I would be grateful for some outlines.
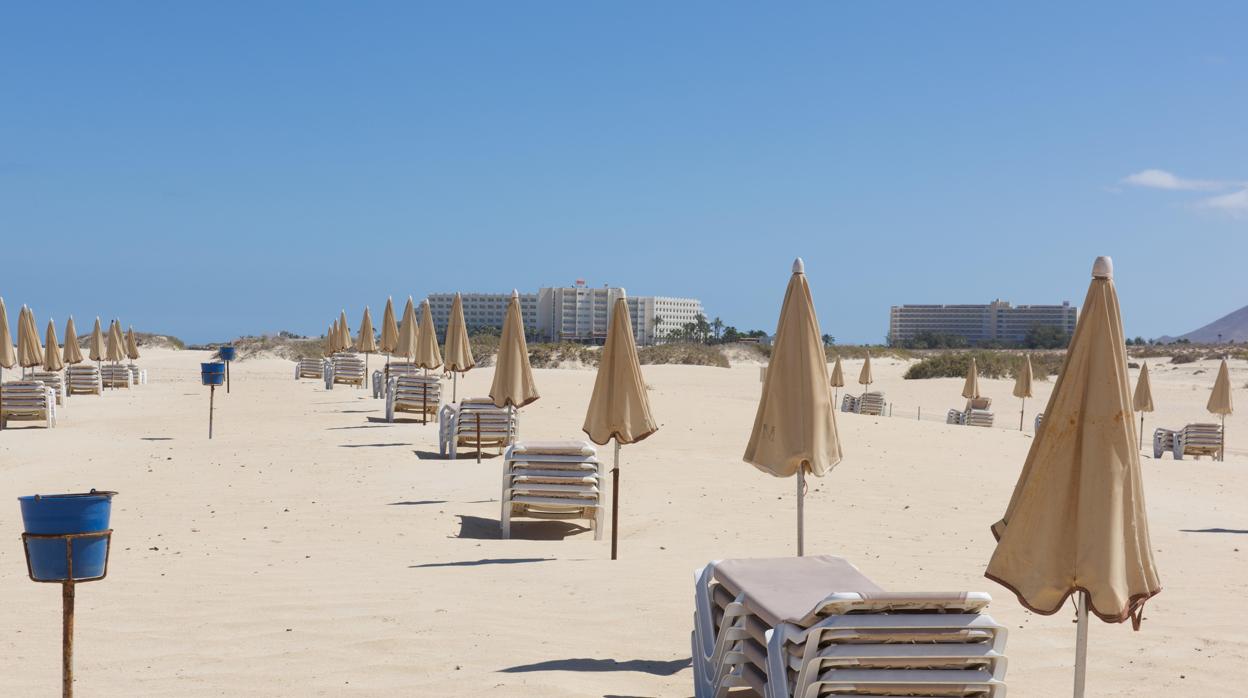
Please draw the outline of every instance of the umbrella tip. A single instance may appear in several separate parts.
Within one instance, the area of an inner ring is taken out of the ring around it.
[[[804,273],[804,262],[801,257],[797,257],[794,261],[792,267],[792,271],[796,274],[800,274]]]
[[[519,297],[518,290],[513,288],[511,295],[512,298],[517,298]]]
[[[1098,256],[1095,261],[1092,272],[1093,278],[1113,279],[1113,264],[1112,259],[1108,256]]]

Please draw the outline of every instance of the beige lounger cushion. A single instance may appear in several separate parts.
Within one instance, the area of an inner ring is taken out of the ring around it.
[[[726,560],[715,565],[714,578],[735,596],[744,593],[745,604],[767,624],[774,627],[783,622],[810,625],[814,619],[813,610],[828,598],[829,590],[852,591],[863,593],[880,593],[884,591],[846,560],[832,556],[812,556],[796,558],[767,558]]]

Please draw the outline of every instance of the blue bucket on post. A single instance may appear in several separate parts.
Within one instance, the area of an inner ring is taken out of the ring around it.
[[[232,346],[224,346],[219,348],[218,353],[219,357],[224,361],[233,361],[236,357],[236,348]]]
[[[203,385],[208,386],[219,386],[224,385],[225,379],[225,364],[221,362],[213,362],[209,363],[201,363],[201,380]]]
[[[34,536],[71,536],[76,535],[108,532],[111,510],[111,499],[116,492],[93,492],[87,493],[19,496],[25,532]],[[66,538],[47,538],[29,537],[25,540],[31,576],[35,581],[56,582],[69,580],[69,563]],[[102,577],[106,569],[110,539],[106,535],[97,537],[69,538],[72,561],[73,579],[82,580]]]

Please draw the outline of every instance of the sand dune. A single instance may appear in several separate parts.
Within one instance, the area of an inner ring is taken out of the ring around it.
[[[565,522],[518,522],[518,540],[497,540],[501,459],[438,460],[435,424],[384,424],[382,404],[359,390],[293,381],[291,362],[261,359],[235,365],[233,394],[217,396],[217,439],[206,440],[207,394],[198,384],[199,352],[151,351],[142,362],[152,373],[147,387],[70,400],[57,429],[21,428],[0,432],[0,473],[9,497],[36,492],[115,488],[114,547],[108,580],[79,587],[76,667],[82,696],[470,696],[688,696],[693,569],[714,558],[792,554],[794,547],[794,481],[771,478],[740,461],[759,391],[758,367],[643,366],[660,432],[641,444],[624,448],[620,562],[610,562],[608,542]],[[944,412],[960,404],[961,379],[902,381],[902,361],[873,361],[879,387],[895,403],[892,419],[837,414],[846,459],[825,478],[812,481],[807,503],[807,552],[844,555],[888,589],[980,589],[993,593],[992,615],[1011,628],[1007,681],[1015,696],[1044,696],[1068,693],[1074,640],[1073,612],[1043,618],[1024,611],[1007,591],[981,576],[994,544],[988,527],[1003,511],[1031,440],[1031,420],[1053,385],[1040,382],[1022,431],[945,426]],[[1243,411],[1227,422],[1232,448],[1225,463],[1143,459],[1151,527],[1164,592],[1147,606],[1142,632],[1094,622],[1091,632],[1090,696],[1176,696],[1230,691],[1248,663],[1248,421]],[[54,695],[59,685],[59,596],[56,586],[33,584],[24,576],[18,507],[12,499],[0,509],[0,629],[0,693],[16,696]],[[542,399],[521,411],[522,438],[577,438],[595,375],[589,370],[536,370]],[[1151,363],[1157,413],[1147,416],[1146,430],[1201,420],[1216,365]],[[1018,424],[1009,381],[982,379],[980,388],[994,399],[999,427]],[[485,394],[492,369],[480,369],[460,381],[460,395]],[[1234,386],[1245,385],[1248,366],[1234,365]],[[857,376],[858,362],[846,361],[845,376]]]

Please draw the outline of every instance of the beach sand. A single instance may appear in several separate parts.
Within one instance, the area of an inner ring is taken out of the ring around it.
[[[292,362],[264,358],[233,365],[233,394],[217,393],[216,439],[206,440],[208,394],[197,382],[202,352],[152,350],[141,361],[152,377],[147,387],[71,398],[56,429],[21,428],[0,432],[0,475],[6,500],[0,515],[0,693],[11,696],[56,696],[60,679],[60,590],[26,578],[17,495],[100,488],[118,490],[113,512],[114,542],[108,579],[77,587],[76,666],[79,696],[110,696],[691,696],[690,647],[694,571],[711,559],[794,554],[794,480],[773,478],[740,461],[760,391],[758,367],[644,366],[659,433],[622,451],[621,561],[609,561],[609,541],[566,522],[517,522],[514,540],[498,540],[501,458],[439,460],[436,424],[383,423],[383,403],[361,390],[293,380]],[[827,477],[809,481],[806,552],[842,555],[891,590],[984,590],[995,598],[988,612],[1010,629],[1007,682],[1013,696],[1065,696],[1070,690],[1075,628],[1073,610],[1046,617],[1025,612],[1008,591],[981,576],[994,544],[988,528],[1004,511],[1052,382],[1039,383],[1021,434],[1010,381],[980,379],[1002,428],[978,429],[943,425],[945,411],[962,405],[960,379],[902,381],[904,362],[873,360],[877,386],[895,405],[892,419],[837,413],[845,458]],[[1203,409],[1217,368],[1213,361],[1175,366],[1151,361],[1156,412],[1146,417],[1144,473],[1152,539],[1164,591],[1147,605],[1141,633],[1125,625],[1091,624],[1089,696],[1172,696],[1234,692],[1248,658],[1248,404],[1227,423],[1232,448],[1225,463],[1150,458],[1152,428],[1213,420]],[[583,370],[535,370],[541,400],[521,410],[521,438],[578,439],[595,373]],[[473,369],[459,384],[460,396],[485,395],[493,372]],[[1248,365],[1237,361],[1232,372],[1236,389],[1248,381]],[[859,362],[846,361],[845,376],[857,377]]]

